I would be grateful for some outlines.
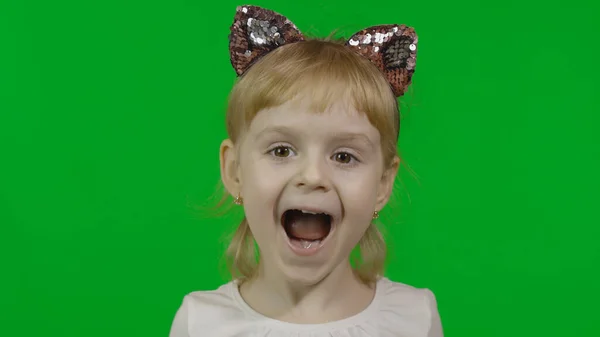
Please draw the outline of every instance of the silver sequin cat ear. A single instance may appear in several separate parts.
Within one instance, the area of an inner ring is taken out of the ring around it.
[[[229,45],[230,59],[233,67],[238,75],[242,75],[256,61],[273,50],[285,44],[300,42],[305,40],[304,36],[292,22],[282,15],[270,10],[256,6],[239,6],[236,12],[229,37]],[[390,24],[369,27],[354,34],[346,43],[347,47],[368,59],[382,71],[396,96],[402,96],[410,84],[415,70],[418,38],[414,29],[405,25]]]
[[[229,37],[229,48],[231,63],[237,74],[241,75],[257,60],[273,50],[285,44],[303,41],[304,37],[294,24],[285,17],[273,11],[256,6],[238,6]]]
[[[394,93],[397,97],[402,96],[410,84],[415,70],[418,38],[414,29],[405,25],[380,25],[367,28],[356,33],[346,42],[346,46],[367,58],[379,68],[383,72],[391,86]]]

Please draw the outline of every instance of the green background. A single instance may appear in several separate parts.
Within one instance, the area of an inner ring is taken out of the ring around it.
[[[227,96],[235,78],[228,59],[227,34],[238,2],[226,0],[203,4],[199,1],[0,1],[0,336],[167,336],[173,316],[187,291],[214,288],[226,281],[221,258],[227,233],[237,224],[239,213],[221,217],[193,210],[213,195],[218,182],[218,145],[225,136],[224,113]],[[365,1],[254,1],[284,14],[310,35],[326,35],[337,28],[346,35],[370,25],[399,22],[416,27],[420,39],[418,64],[411,93],[403,101],[403,120],[399,149],[416,175],[403,168],[396,200],[381,214],[390,244],[389,278],[435,291],[447,337],[600,336],[599,310],[600,222],[598,199],[600,164],[598,35],[600,6],[589,1]]]

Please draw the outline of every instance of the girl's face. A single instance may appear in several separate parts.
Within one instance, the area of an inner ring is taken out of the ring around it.
[[[337,104],[324,113],[315,113],[307,109],[306,100],[260,111],[253,120],[236,147],[228,140],[223,143],[221,150],[222,176],[226,187],[234,196],[239,195],[243,198],[246,218],[260,249],[262,269],[267,273],[307,285],[317,283],[338,267],[345,268],[351,251],[357,244],[372,221],[373,212],[381,210],[389,198],[398,166],[397,157],[390,167],[384,167],[379,131],[370,123],[367,117],[344,104]]]

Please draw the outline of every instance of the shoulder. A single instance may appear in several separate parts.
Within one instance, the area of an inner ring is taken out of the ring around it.
[[[170,336],[196,336],[198,331],[205,331],[213,329],[225,321],[231,322],[244,321],[244,312],[241,310],[236,298],[234,290],[237,285],[232,281],[213,290],[199,291],[195,291],[185,295],[172,323],[171,332]]]
[[[183,304],[187,305],[190,308],[195,310],[202,311],[205,309],[231,309],[236,307],[233,292],[235,286],[236,286],[234,282],[229,282],[213,290],[195,291],[188,294],[184,297]]]
[[[383,278],[379,283],[382,287],[380,295],[380,310],[387,313],[394,321],[403,321],[408,325],[412,325],[416,333],[417,330],[425,336],[430,336],[441,337],[441,324],[438,310],[436,297],[430,289],[426,288],[419,288],[402,283]]]
[[[236,299],[234,290],[237,285],[233,282],[229,282],[213,290],[197,291],[192,292],[184,296],[182,306],[188,312],[190,316],[196,318],[200,317],[204,320],[210,321],[213,319],[228,317],[240,312],[239,306]]]
[[[382,294],[384,295],[387,302],[398,304],[403,303],[413,306],[421,304],[429,307],[436,301],[434,293],[429,288],[419,288],[399,282],[392,281],[386,278],[379,280],[382,287]]]

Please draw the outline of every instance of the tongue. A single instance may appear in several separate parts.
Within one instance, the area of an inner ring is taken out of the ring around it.
[[[288,230],[288,234],[293,237],[297,239],[306,240],[319,240],[323,238],[328,235],[329,230],[327,221],[322,216],[310,215],[305,215],[301,216],[297,216],[292,219],[289,224]]]

